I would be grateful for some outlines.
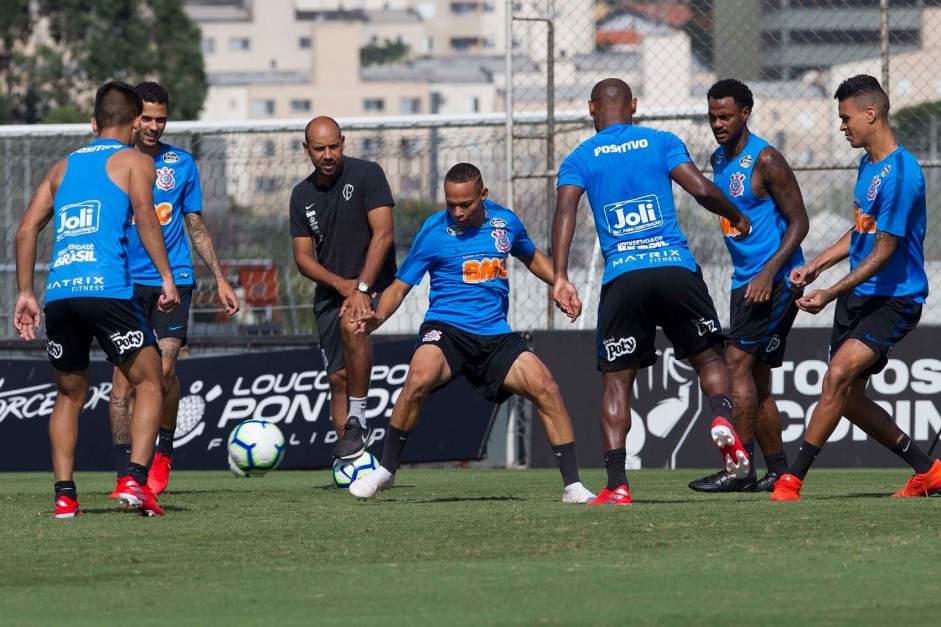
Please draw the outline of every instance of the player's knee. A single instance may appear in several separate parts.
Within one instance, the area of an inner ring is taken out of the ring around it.
[[[835,394],[848,391],[850,385],[855,378],[856,374],[853,369],[838,363],[831,363],[823,378],[822,384],[823,394]]]
[[[332,395],[345,394],[347,389],[347,379],[345,369],[328,374],[328,382],[330,389]]]

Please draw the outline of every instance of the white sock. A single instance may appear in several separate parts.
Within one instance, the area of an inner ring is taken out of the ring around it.
[[[367,402],[367,397],[349,397],[349,417],[356,417],[358,420],[361,426],[366,427],[366,421],[365,414]]]

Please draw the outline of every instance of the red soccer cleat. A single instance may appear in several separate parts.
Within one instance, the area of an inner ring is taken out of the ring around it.
[[[747,453],[743,447],[731,423],[724,418],[718,417],[713,422],[711,428],[711,436],[715,444],[719,448],[727,473],[738,479],[746,479],[750,473],[750,461]]]
[[[171,455],[167,455],[157,452],[154,456],[148,476],[146,485],[150,488],[154,495],[157,496],[164,492],[168,484],[171,467]]]
[[[55,502],[55,518],[60,519],[73,518],[78,515],[82,515],[78,500],[64,495],[58,497]]]
[[[926,473],[914,474],[909,480],[904,488],[891,496],[898,498],[911,497],[922,497],[936,495],[941,493],[941,461],[936,459],[931,467]]]
[[[138,509],[142,516],[162,516],[164,514],[150,488],[146,485],[142,487],[133,477],[128,476],[121,479],[119,498],[121,502]]]
[[[627,505],[632,504],[632,498],[628,486],[622,485],[612,491],[605,487],[597,497],[589,502],[588,505]]]
[[[790,474],[783,474],[775,483],[769,499],[773,501],[788,501],[801,500],[801,495],[802,481],[795,476]]]

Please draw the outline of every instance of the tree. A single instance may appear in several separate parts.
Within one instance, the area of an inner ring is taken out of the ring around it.
[[[409,45],[399,42],[393,42],[386,39],[382,45],[370,44],[360,49],[360,60],[363,67],[371,65],[382,65],[399,61],[407,56],[409,52]]]
[[[16,10],[0,12],[0,68],[5,62],[11,70],[3,72],[8,84],[0,86],[0,121],[4,121],[4,111],[13,122],[26,123],[68,119],[89,119],[95,88],[108,80],[121,80],[132,84],[144,80],[158,81],[170,92],[173,117],[180,119],[195,119],[201,109],[207,88],[198,28],[183,11],[180,0],[14,0]],[[46,23],[51,41],[35,42],[32,38],[41,20]]]
[[[919,157],[928,158],[935,158],[941,150],[941,101],[933,101],[905,108],[892,112],[892,125],[900,142],[908,149]]]

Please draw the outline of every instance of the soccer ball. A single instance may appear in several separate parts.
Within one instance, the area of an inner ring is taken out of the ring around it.
[[[369,452],[364,452],[361,456],[353,460],[345,460],[339,459],[335,460],[333,467],[333,477],[335,485],[339,488],[348,488],[353,481],[360,477],[370,473],[378,468],[379,464],[378,460]]]
[[[283,459],[285,447],[285,440],[279,428],[273,423],[263,420],[250,419],[238,424],[231,433],[228,440],[229,468],[238,476],[261,476],[277,467]]]

